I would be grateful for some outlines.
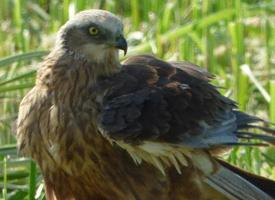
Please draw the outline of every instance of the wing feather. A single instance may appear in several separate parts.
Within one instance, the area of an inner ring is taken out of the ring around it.
[[[212,77],[209,73],[193,64],[186,62],[174,62],[168,63],[147,55],[141,56],[134,56],[125,61],[124,65],[120,73],[110,79],[107,77],[105,81],[109,83],[104,89],[105,90],[102,105],[102,110],[99,119],[100,129],[105,135],[115,140],[121,140],[135,144],[150,141],[167,143],[185,146],[195,148],[213,148],[223,146],[241,145],[246,143],[248,145],[260,143],[253,141],[257,139],[263,142],[274,143],[275,138],[272,134],[273,129],[253,125],[253,123],[264,121],[256,117],[251,116],[237,110],[235,103],[231,100],[221,95],[216,88],[209,82]],[[264,132],[260,135],[250,131],[251,128],[258,129]],[[239,139],[246,139],[240,142]]]

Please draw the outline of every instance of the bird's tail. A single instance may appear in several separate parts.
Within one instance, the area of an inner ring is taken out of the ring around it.
[[[274,126],[274,124],[268,121],[263,120],[257,117],[249,115],[245,113],[238,111],[234,111],[234,113],[236,117],[237,127],[237,131],[234,133],[236,134],[238,138],[250,141],[253,140],[253,142],[246,143],[236,143],[236,145],[264,145],[268,144],[275,145],[275,130],[274,128],[270,128],[266,126],[260,126],[256,123],[260,122],[264,123],[268,125]],[[258,142],[260,143],[255,142],[255,139],[261,142]],[[255,130],[257,130],[257,133],[255,133]]]
[[[231,200],[275,200],[275,192],[274,190],[275,186],[275,182],[271,180],[251,174],[220,160],[216,160],[220,164],[218,169],[215,173],[208,176],[206,182],[212,187],[220,192],[226,196]]]

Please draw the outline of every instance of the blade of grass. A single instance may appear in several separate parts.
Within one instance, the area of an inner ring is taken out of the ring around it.
[[[16,33],[16,42],[19,47],[24,51],[25,51],[24,43],[23,30],[23,23],[21,15],[21,9],[22,5],[24,2],[24,0],[23,1],[19,0],[15,0],[14,3],[14,4],[13,21],[17,30]]]
[[[270,96],[263,86],[261,84],[256,78],[248,65],[247,66],[246,64],[241,66],[242,71],[248,76],[250,80],[255,86],[259,91],[267,102],[270,102],[271,101],[271,97]]]
[[[3,174],[4,178],[3,185],[3,189],[2,191],[4,200],[5,199],[7,199],[7,161],[6,163],[7,159],[5,156],[3,164]]]
[[[28,178],[30,174],[25,170],[17,170],[19,171],[8,173],[6,173],[6,174],[2,176],[1,174],[0,177],[0,182],[5,181],[6,178],[8,182],[15,180],[24,179],[24,178]]]
[[[29,200],[33,200],[35,199],[36,185],[36,175],[37,173],[36,164],[35,162],[31,160],[30,163],[30,169],[29,184]]]
[[[270,81],[270,95],[271,99],[270,97],[271,100],[269,104],[269,108],[270,116],[271,121],[275,123],[275,80],[271,80],[273,81]]]
[[[69,18],[70,0],[64,0],[63,3],[63,23],[65,23]]]
[[[13,86],[0,87],[0,93],[2,93],[14,91],[18,90],[20,91],[24,89],[32,88],[34,85],[34,83],[24,83],[26,84],[11,85]]]
[[[12,78],[5,80],[1,82],[0,83],[0,87],[3,85],[8,84],[13,82],[18,81],[22,79],[28,78],[30,77],[34,77],[34,76],[36,72],[36,70],[32,70],[28,72],[27,72]]]
[[[131,0],[130,3],[131,1],[131,6],[132,20],[134,28],[137,29],[137,28],[140,23],[140,16],[139,12],[140,14],[139,7],[139,1],[137,0]]]
[[[198,21],[194,21],[190,23],[179,28],[176,28],[160,36],[160,40],[164,43],[170,40],[177,40],[177,38],[182,37],[196,29],[200,29],[211,25],[219,22],[222,20],[227,20],[234,16],[236,14],[235,13],[234,9],[225,9],[227,10],[220,11],[210,15]],[[134,53],[144,52],[145,51],[149,51],[150,49],[150,41],[149,41],[135,47],[129,50],[129,52],[128,56]]]
[[[4,145],[0,147],[0,155],[9,155],[13,154],[16,155],[17,153],[16,144],[11,144],[9,145]]]
[[[0,59],[0,68],[3,68],[3,66],[9,65],[16,62],[25,61],[29,61],[35,59],[40,59],[47,54],[48,54],[48,51],[36,51],[34,52],[23,53],[21,54],[15,55]]]

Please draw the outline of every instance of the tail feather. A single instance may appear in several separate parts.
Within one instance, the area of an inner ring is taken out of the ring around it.
[[[237,126],[240,128],[245,127],[249,124],[255,123],[257,122],[261,122],[265,121],[260,118],[250,115],[247,114],[240,111],[235,110],[234,113],[237,119]]]
[[[239,174],[232,171],[226,167],[222,165],[220,165],[219,169],[213,174],[209,175],[205,181],[209,185],[226,196],[228,199],[233,200],[273,200],[274,198],[269,194],[263,190],[252,183],[248,180],[244,178]]]
[[[218,170],[214,173],[207,176],[206,183],[208,184],[231,200],[270,200],[275,199],[275,181],[270,180],[250,173],[246,172],[223,161],[216,159],[219,164]],[[257,117],[251,116],[242,112],[238,111],[234,111],[236,119],[237,130],[234,132],[236,137],[243,140],[238,142],[226,143],[226,145],[232,146],[236,145],[241,146],[266,146],[271,144],[275,145],[275,131],[274,127],[270,128],[265,126],[261,126],[256,123],[261,122],[267,125],[274,126],[271,122],[268,122]]]
[[[239,138],[246,139],[258,139],[266,142],[275,143],[275,138],[274,136],[270,136],[265,134],[259,134],[251,132],[245,131],[237,131],[236,134]]]
[[[275,135],[275,129],[273,128],[274,129],[262,126],[259,126],[250,124],[246,127],[248,128],[252,128],[260,130],[272,135]],[[273,125],[273,123],[269,122],[267,123]]]
[[[254,141],[250,144],[258,144],[258,145],[265,144],[269,144],[274,145],[275,143],[275,129],[264,126],[257,125],[254,123],[262,122],[268,125],[274,125],[273,123],[266,121],[254,116],[249,115],[245,113],[238,111],[234,111],[235,117],[236,115],[237,130],[235,133],[236,136],[241,139],[253,140],[258,140],[262,143],[254,142]],[[237,142],[236,145],[238,145]],[[252,132],[255,131],[257,132]],[[246,143],[249,144],[251,143]]]
[[[243,170],[228,163],[224,161],[217,159],[218,162],[224,167],[237,174],[251,183],[260,189],[268,194],[275,199],[275,181],[259,176],[248,172]]]

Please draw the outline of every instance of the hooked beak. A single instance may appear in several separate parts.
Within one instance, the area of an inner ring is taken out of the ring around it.
[[[127,47],[127,42],[123,35],[121,35],[116,39],[115,44],[115,48],[120,49],[124,51],[124,57],[127,53],[127,51],[128,45]]]

